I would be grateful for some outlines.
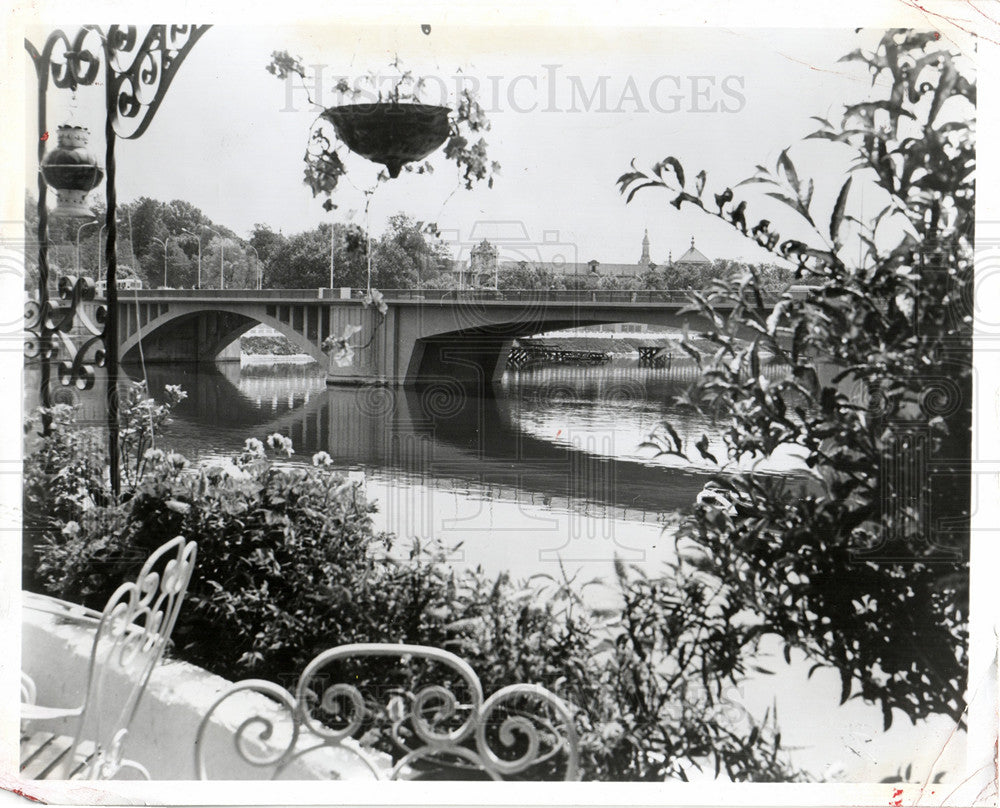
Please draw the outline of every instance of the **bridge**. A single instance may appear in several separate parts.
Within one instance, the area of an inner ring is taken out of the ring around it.
[[[340,290],[124,290],[119,298],[120,355],[123,362],[203,362],[238,358],[238,338],[260,322],[281,332],[302,351],[328,367],[328,384],[375,384],[407,386],[442,378],[471,390],[486,391],[500,378],[514,338],[575,327],[630,322],[680,329],[686,324],[694,330],[709,326],[697,313],[690,312],[690,291],[649,291],[475,290],[388,290],[383,293],[388,309],[384,316],[363,302],[364,290],[352,290],[350,296],[341,297]],[[366,346],[341,365],[329,359],[320,346],[327,337],[341,335],[350,326],[360,329],[350,342]]]

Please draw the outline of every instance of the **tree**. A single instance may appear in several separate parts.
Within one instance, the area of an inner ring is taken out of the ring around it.
[[[382,289],[427,287],[443,277],[450,277],[451,257],[447,246],[441,241],[434,226],[415,221],[409,216],[400,212],[389,218],[385,232],[372,246],[372,285]]]
[[[264,286],[276,288],[325,288],[330,286],[331,250],[333,251],[334,286],[364,287],[366,281],[367,263],[365,256],[367,241],[361,227],[336,223],[332,225],[323,224],[312,230],[286,237],[258,226],[250,243],[257,248],[264,266]]]
[[[788,150],[782,151],[773,170],[760,165],[751,180],[792,211],[796,226],[809,228],[811,241],[783,237],[767,218],[752,224],[748,201],[728,187],[708,198],[704,170],[690,181],[679,158],[667,157],[647,172],[633,168],[618,180],[629,201],[640,188],[667,189],[676,208],[691,204],[783,259],[812,284],[803,296],[786,293],[772,311],[761,299],[765,281],[753,267],[734,280],[720,278],[693,299],[712,326],[707,336],[719,347],[715,355],[701,358],[703,374],[682,401],[726,413],[728,459],[771,456],[779,447],[796,446],[812,474],[795,498],[791,484],[743,471],[719,478],[716,504],[700,506],[681,534],[697,551],[701,570],[719,583],[714,601],[760,615],[760,633],[775,633],[786,641],[786,660],[794,646],[841,673],[843,698],[880,702],[887,728],[896,708],[913,720],[938,712],[962,722],[966,674],[972,319],[971,310],[975,151],[974,130],[975,83],[961,73],[962,57],[939,46],[938,34],[891,29],[869,53],[858,48],[842,60],[866,66],[880,98],[846,106],[839,124],[819,117],[820,129],[809,137],[848,147],[854,160],[824,216],[813,203],[814,181],[800,176]],[[851,213],[855,183],[885,206],[873,217]],[[788,369],[782,378],[766,378],[759,373],[762,348],[780,358]],[[657,441],[665,453],[684,453],[677,438],[667,433]],[[704,437],[694,448],[713,462]],[[735,337],[748,331],[757,335],[749,344]]]

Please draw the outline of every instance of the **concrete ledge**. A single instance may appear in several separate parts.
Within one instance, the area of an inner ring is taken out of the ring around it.
[[[129,734],[124,756],[143,764],[155,780],[194,780],[194,743],[199,724],[217,698],[233,684],[194,665],[175,660],[164,660],[154,672]],[[73,707],[81,703],[98,614],[91,610],[27,592],[23,598],[22,665],[37,687],[37,704],[54,707]],[[269,717],[275,721],[275,731],[268,741],[253,742],[254,755],[275,755],[289,737],[290,726],[281,710],[269,699],[256,693],[242,692],[228,699],[215,712],[205,735],[205,759],[208,776],[213,779],[269,779],[271,767],[255,767],[241,760],[234,747],[235,734],[242,723],[255,716]],[[322,747],[301,758],[282,775],[282,779],[373,779],[372,773],[353,750],[359,747],[351,740],[339,748]],[[107,687],[125,692],[128,683],[113,670],[106,679]],[[45,726],[49,730],[73,735],[75,721],[63,726]],[[387,756],[379,761],[389,768]]]

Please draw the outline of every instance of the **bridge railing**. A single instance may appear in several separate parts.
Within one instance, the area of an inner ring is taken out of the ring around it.
[[[682,305],[692,302],[692,291],[684,289],[670,290],[558,290],[522,289],[494,290],[488,289],[466,290],[444,289],[382,289],[381,292],[388,302],[426,301],[437,302],[461,301],[492,302],[545,302],[623,304],[667,304]],[[122,293],[119,298],[124,303],[132,300],[191,299],[269,301],[361,301],[367,294],[366,289],[268,289],[258,290],[236,289],[176,289],[132,290]],[[765,302],[772,303],[779,299],[779,294],[764,295]]]

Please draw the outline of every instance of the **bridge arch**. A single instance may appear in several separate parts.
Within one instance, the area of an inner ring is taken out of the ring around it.
[[[495,311],[492,321],[475,324],[471,316],[468,323],[452,323],[450,327],[429,330],[415,340],[405,370],[404,383],[411,386],[442,378],[456,380],[464,386],[486,393],[501,377],[506,366],[506,360],[515,339],[532,336],[543,333],[593,325],[607,325],[632,322],[680,330],[686,325],[695,330],[711,327],[709,321],[699,314],[691,312],[644,310],[569,312],[564,309],[548,309],[543,306],[522,311]],[[473,317],[481,317],[480,311]]]
[[[242,305],[237,300],[232,303],[211,301],[179,304],[131,303],[125,300],[119,314],[120,354],[123,362],[139,361],[142,344],[142,358],[147,362],[214,361],[246,332],[260,324],[269,326],[288,338],[301,352],[324,364],[327,360],[319,339],[310,339],[309,335],[295,328],[291,318],[286,322],[268,310],[276,307]]]

